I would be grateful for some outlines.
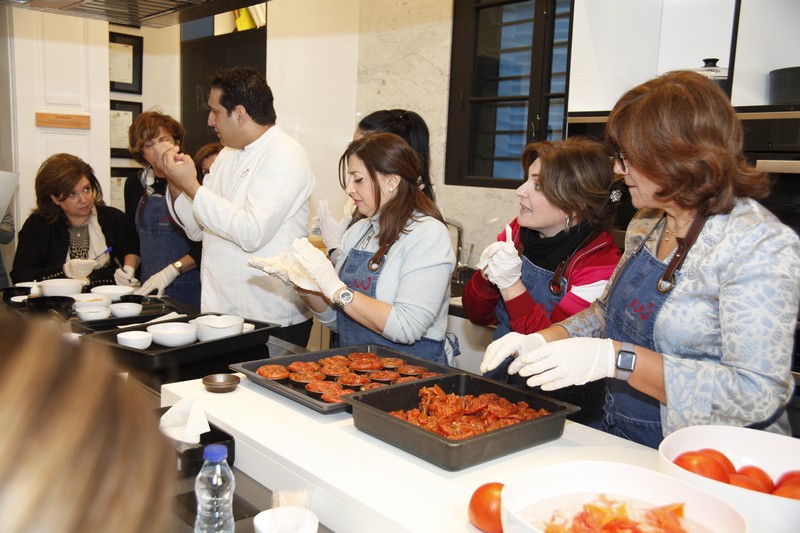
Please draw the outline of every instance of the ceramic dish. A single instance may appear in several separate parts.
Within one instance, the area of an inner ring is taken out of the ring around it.
[[[81,293],[84,284],[83,280],[78,279],[60,278],[55,279],[50,279],[39,282],[39,286],[44,296],[70,296],[73,294]]]
[[[153,334],[145,331],[129,331],[117,334],[117,341],[120,345],[143,350],[148,348],[151,344],[153,340]]]
[[[195,324],[180,322],[168,322],[151,325],[147,327],[147,331],[153,335],[153,341],[158,344],[163,346],[172,347],[182,346],[190,344],[197,340],[197,328]]]
[[[91,293],[104,294],[111,296],[113,301],[120,301],[121,295],[131,294],[135,291],[134,287],[125,286],[117,285],[101,285],[103,286],[98,286],[91,289]]]
[[[84,307],[109,306],[112,302],[112,298],[108,295],[93,293],[80,293],[68,295],[76,301],[72,306],[76,309]]]
[[[106,306],[87,306],[77,308],[75,311],[79,319],[83,321],[88,321],[106,319],[111,315],[111,309]]]
[[[121,302],[117,303],[112,303],[110,306],[111,313],[114,317],[123,318],[137,316],[142,312],[143,304],[127,302]]]
[[[232,374],[218,373],[206,376],[202,378],[202,382],[207,391],[215,393],[225,393],[233,391],[237,388],[240,381],[239,376]]]

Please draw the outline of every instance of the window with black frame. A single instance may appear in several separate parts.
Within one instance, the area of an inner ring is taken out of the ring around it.
[[[518,159],[526,143],[533,140],[559,140],[563,138],[566,118],[569,53],[572,0],[455,0],[445,179],[446,184],[509,188],[517,187],[524,176]]]

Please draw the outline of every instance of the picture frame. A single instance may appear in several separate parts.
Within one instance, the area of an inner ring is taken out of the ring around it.
[[[142,167],[110,167],[110,195],[106,200],[106,204],[125,212],[125,203],[124,192],[125,184],[128,179],[138,179],[138,175]]]
[[[128,131],[130,127],[136,119],[142,112],[142,103],[116,100],[110,100],[110,149],[111,157],[120,158],[132,158],[131,154],[128,148]]]
[[[111,91],[138,94],[142,94],[143,52],[143,37],[113,32],[109,32],[109,75]]]

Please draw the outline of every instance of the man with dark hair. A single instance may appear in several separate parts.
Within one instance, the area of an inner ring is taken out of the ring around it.
[[[213,127],[224,147],[201,186],[193,162],[189,156],[167,146],[160,152],[169,183],[170,206],[173,216],[182,226],[190,238],[203,241],[201,269],[202,290],[201,311],[237,315],[284,326],[275,336],[302,346],[307,344],[312,324],[308,310],[295,293],[280,281],[248,266],[248,259],[253,256],[270,257],[290,251],[293,240],[306,235],[310,196],[315,182],[305,150],[284,132],[276,122],[272,91],[262,76],[253,68],[236,66],[219,70],[209,76],[210,85],[208,126]]]

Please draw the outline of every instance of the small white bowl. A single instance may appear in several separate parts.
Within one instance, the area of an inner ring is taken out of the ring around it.
[[[75,309],[86,307],[109,306],[112,302],[111,296],[102,294],[92,293],[80,293],[68,295],[75,300],[73,307]]]
[[[725,454],[737,469],[746,465],[760,466],[774,481],[789,470],[800,470],[800,439],[759,430],[731,426],[707,425],[685,427],[668,435],[659,445],[659,469],[665,473],[714,494],[741,510],[753,531],[767,531],[771,533],[796,532],[800,523],[800,501],[758,492],[713,480],[693,473],[674,464],[674,459],[683,452],[705,448],[713,448]]]
[[[81,292],[84,284],[82,280],[78,279],[60,278],[55,279],[50,279],[39,282],[39,286],[42,291],[42,295],[47,296],[70,296]]]
[[[302,507],[290,506],[285,507],[277,507],[260,512],[254,518],[253,522],[255,533],[270,533],[280,531],[290,531],[296,533],[314,533],[318,531],[318,519],[314,513],[308,509]]]
[[[117,334],[117,340],[118,344],[125,346],[143,350],[149,347],[153,340],[153,334],[146,331],[129,331]]]
[[[75,310],[76,313],[81,321],[88,321],[106,319],[111,315],[111,311],[109,307],[105,306],[90,306],[86,307],[82,307]]]
[[[141,312],[143,307],[141,304],[129,302],[123,302],[119,303],[112,303],[109,307],[113,316],[119,318],[138,316]]]
[[[154,342],[163,346],[174,347],[190,344],[197,340],[197,325],[181,322],[166,322],[151,325],[147,327],[147,331],[152,333]]]
[[[23,303],[27,300],[28,296],[29,295],[20,295],[16,296],[12,296],[9,300],[15,303]]]
[[[119,301],[122,295],[132,294],[135,291],[134,287],[118,285],[105,285],[101,286],[98,286],[91,289],[91,293],[110,295],[113,301]]]
[[[251,323],[248,323],[244,322],[242,328],[242,333],[247,333],[255,330],[255,325]]]
[[[193,320],[197,327],[197,336],[200,341],[207,341],[242,333],[244,318],[231,315],[202,315]]]

